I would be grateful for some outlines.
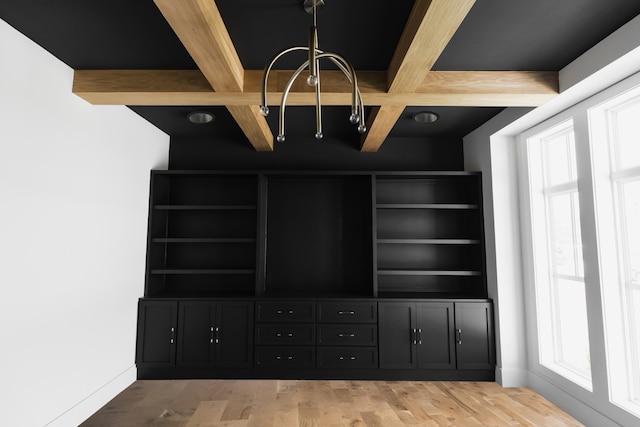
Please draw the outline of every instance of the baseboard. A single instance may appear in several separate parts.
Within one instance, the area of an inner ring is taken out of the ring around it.
[[[529,374],[528,370],[522,369],[506,369],[496,366],[495,373],[496,382],[502,386],[507,388],[516,387],[529,387]]]
[[[48,427],[60,427],[77,426],[88,418],[113,398],[136,380],[136,366],[131,366],[123,372],[112,379],[72,407],[50,422],[45,425]]]
[[[536,392],[585,425],[591,427],[620,427],[620,425],[591,406],[549,381],[544,377],[533,372],[530,372],[529,379],[530,387]]]

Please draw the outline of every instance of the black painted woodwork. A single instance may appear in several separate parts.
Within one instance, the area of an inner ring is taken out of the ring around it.
[[[317,296],[329,295],[343,297],[486,298],[480,174],[464,172],[273,172],[153,171],[152,175],[147,266],[146,296],[188,297]]]
[[[251,367],[253,363],[253,301],[235,301],[215,302],[194,300],[179,302],[179,327],[178,352],[176,365],[187,367]]]
[[[379,349],[380,367],[386,369],[412,369],[417,368],[417,348],[414,342],[415,338],[413,331],[415,328],[415,304],[404,302],[386,302],[379,304]]]
[[[379,296],[397,296],[420,297],[430,293],[435,296],[486,297],[484,274],[484,250],[480,175],[450,172],[438,174],[411,176],[399,174],[376,174],[375,193],[374,231],[376,240],[374,286]]]
[[[456,353],[457,355],[457,365],[458,369],[491,369],[495,363],[495,349],[493,331],[493,318],[492,307],[490,303],[481,303],[455,302]]]
[[[371,295],[371,227],[370,210],[371,176],[350,176],[328,175],[321,176],[267,175],[267,220],[266,294],[285,295],[292,293],[316,293],[327,292],[336,294]]]
[[[173,367],[175,363],[178,307],[178,301],[164,300],[145,301],[141,300],[138,306],[138,317],[136,362],[138,366],[144,366],[152,368]]]
[[[380,367],[391,369],[409,369],[413,368],[424,369],[492,369],[495,362],[494,357],[493,327],[490,303],[484,302],[380,302],[379,307],[379,331]]]
[[[140,303],[137,363],[140,378],[284,378],[443,379],[480,380],[493,378],[493,327],[490,301],[486,300],[480,174],[467,172],[221,171],[169,171],[152,171],[145,297]]]

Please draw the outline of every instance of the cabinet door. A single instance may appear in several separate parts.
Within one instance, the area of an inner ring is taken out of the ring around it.
[[[379,360],[380,368],[385,369],[400,369],[413,368],[417,367],[416,350],[414,330],[415,320],[415,304],[411,303],[381,302],[378,307],[379,319]]]
[[[180,302],[179,323],[179,330],[177,366],[201,367],[206,367],[211,365],[214,361],[215,321],[215,303],[208,302],[188,301],[186,302]]]
[[[171,367],[175,365],[177,313],[178,305],[176,301],[140,301],[138,309],[138,321],[136,363],[149,367]]]
[[[417,331],[418,341],[417,347],[418,367],[422,369],[455,369],[454,322],[454,303],[425,302],[416,304]]]
[[[215,359],[217,367],[251,367],[253,363],[253,302],[241,301],[224,301],[217,304],[217,319],[216,324],[219,328]]]
[[[470,303],[455,303],[455,316],[457,365],[457,369],[494,369],[495,362],[494,353],[492,311],[490,303]]]

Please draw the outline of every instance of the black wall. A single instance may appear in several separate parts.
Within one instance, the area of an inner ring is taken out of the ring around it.
[[[462,139],[454,138],[388,138],[376,153],[359,152],[357,133],[351,140],[326,138],[318,142],[311,136],[298,137],[292,136],[282,143],[274,142],[274,152],[256,152],[246,139],[212,139],[205,137],[192,138],[180,137],[172,137],[170,146],[169,169],[216,170],[379,170],[411,170],[418,171],[463,170],[463,158]]]

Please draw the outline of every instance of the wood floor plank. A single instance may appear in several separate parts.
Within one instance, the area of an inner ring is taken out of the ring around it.
[[[378,427],[418,426],[423,427],[454,426],[517,426],[576,427],[582,425],[533,391],[525,388],[503,388],[496,383],[482,382],[374,381],[346,381],[342,380],[320,381],[294,380],[174,380],[170,381],[137,381],[83,423],[82,427],[136,427],[141,426],[182,427]]]

